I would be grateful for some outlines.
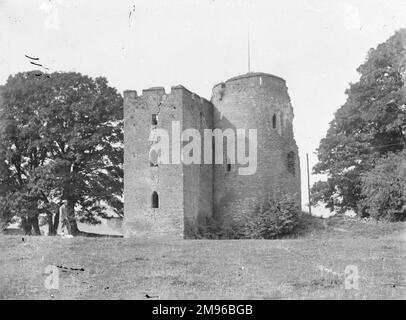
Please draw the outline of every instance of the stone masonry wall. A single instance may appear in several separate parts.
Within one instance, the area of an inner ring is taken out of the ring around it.
[[[200,131],[203,137],[203,129],[212,127],[212,107],[211,103],[190,92],[182,86],[176,86],[171,89],[171,94],[166,94],[163,88],[153,88],[143,91],[142,96],[137,96],[136,91],[128,91],[124,92],[125,144],[124,160],[125,174],[124,184],[125,202],[125,236],[141,238],[171,238],[175,239],[193,237],[197,229],[199,223],[205,223],[205,218],[212,215],[212,191],[213,185],[211,165],[197,164],[188,165],[180,164],[172,164],[172,121],[179,121],[181,131],[190,128],[194,128]],[[170,164],[160,164],[155,167],[151,167],[150,149],[154,142],[150,140],[151,133],[156,127],[166,130],[169,134],[170,143],[169,148]],[[159,208],[152,208],[152,195],[154,191],[158,193],[159,199]],[[152,114],[157,115],[157,125],[152,125]]]
[[[171,95],[165,95],[164,88],[154,88],[143,91],[143,95],[138,97],[135,92],[125,92],[124,97],[125,138],[124,163],[125,176],[124,180],[125,206],[125,236],[141,238],[183,238],[184,233],[183,204],[183,165],[162,164],[157,167],[151,167],[149,154],[152,143],[149,139],[151,131],[154,127],[152,123],[152,114],[158,114],[158,127],[166,130],[171,133],[172,120],[182,121],[182,92],[175,90]],[[159,209],[152,208],[152,195],[154,191],[158,193],[159,201]]]
[[[228,221],[243,221],[245,216],[253,214],[258,206],[262,204],[270,194],[289,192],[296,195],[300,204],[300,172],[297,146],[293,138],[292,122],[293,113],[284,79],[265,74],[249,74],[228,80],[227,82],[216,85],[213,89],[212,102],[215,108],[214,119],[214,127],[224,130],[228,128],[237,129],[257,129],[257,170],[254,175],[244,176],[238,174],[239,164],[231,165],[231,171],[227,171],[227,165],[215,165],[214,174],[214,215]],[[294,173],[289,173],[287,157],[289,152],[294,152]],[[273,115],[276,115],[276,127],[273,128]]]
[[[210,102],[184,89],[183,104],[183,130],[191,128],[198,130],[201,138],[201,164],[192,164],[188,165],[184,164],[183,173],[184,195],[185,225],[185,233],[186,237],[192,237],[197,231],[199,225],[205,225],[207,217],[212,217],[213,207],[213,166],[210,164],[204,164],[203,158],[204,152],[204,129],[211,129],[213,125],[213,107]],[[186,140],[184,144],[189,143]]]

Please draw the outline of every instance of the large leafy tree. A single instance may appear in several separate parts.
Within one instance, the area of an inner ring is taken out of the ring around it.
[[[370,171],[364,174],[362,178],[362,194],[364,198],[362,205],[371,216],[378,220],[388,221],[393,222],[406,220],[406,151],[396,154],[390,153],[386,156],[378,160],[374,168]]]
[[[367,214],[361,207],[362,193],[362,174],[372,169],[379,158],[390,152],[400,152],[406,145],[406,96],[405,92],[406,70],[406,28],[398,31],[384,43],[380,44],[376,49],[371,49],[364,64],[359,67],[360,79],[357,83],[351,84],[346,93],[348,97],[346,102],[336,113],[325,138],[321,140],[318,150],[318,157],[319,161],[313,169],[314,173],[328,175],[327,181],[315,183],[312,189],[313,202],[323,201],[329,209],[341,212],[351,209],[362,215]]]
[[[106,79],[101,77],[94,79],[74,72],[64,73],[53,73],[46,77],[39,77],[36,71],[11,75],[2,90],[0,133],[1,137],[0,150],[0,179],[5,187],[1,189],[0,200],[9,203],[2,215],[9,216],[16,214],[29,221],[35,227],[38,215],[41,211],[50,214],[56,211],[61,200],[65,198],[68,202],[68,213],[73,233],[78,233],[76,219],[93,224],[97,221],[96,217],[105,217],[107,207],[112,208],[119,215],[123,214],[122,194],[123,190],[123,115],[121,95],[113,88],[109,86]]]

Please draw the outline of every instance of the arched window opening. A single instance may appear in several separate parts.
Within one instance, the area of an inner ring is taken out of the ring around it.
[[[152,194],[151,198],[152,208],[159,208],[159,199],[158,194],[155,190]]]
[[[276,129],[277,122],[277,118],[275,113],[272,117],[272,128],[275,129]]]
[[[158,154],[156,150],[150,150],[149,154],[150,166],[151,167],[158,167]]]
[[[227,172],[230,172],[231,170],[231,164],[227,164]]]
[[[295,153],[291,151],[291,152],[288,153],[287,160],[287,164],[288,172],[294,175],[295,175]]]
[[[154,125],[158,125],[158,121],[157,114],[152,114],[152,119],[151,124]]]

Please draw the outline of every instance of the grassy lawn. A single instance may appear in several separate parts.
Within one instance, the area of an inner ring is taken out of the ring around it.
[[[23,242],[21,236],[0,236],[0,299],[147,299],[146,295],[161,299],[379,299],[406,299],[406,257],[405,224],[399,223],[389,225],[336,220],[318,223],[312,232],[303,232],[298,239],[272,240],[243,240],[228,241],[200,240],[161,242],[116,238],[86,238],[62,239],[58,237],[25,237]],[[59,290],[45,288],[44,282],[47,276],[44,269],[48,265],[60,266]],[[357,266],[359,273],[359,288],[350,290],[344,288],[345,268],[350,265]]]

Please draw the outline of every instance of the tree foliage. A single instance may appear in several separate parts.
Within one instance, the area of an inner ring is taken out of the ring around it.
[[[344,105],[337,110],[325,138],[321,140],[317,153],[319,161],[313,169],[315,174],[326,174],[328,177],[327,181],[315,184],[312,189],[312,202],[323,201],[327,208],[341,212],[351,209],[363,215],[360,205],[363,197],[362,188],[362,175],[373,168],[376,160],[388,153],[401,151],[405,147],[406,119],[406,90],[405,86],[406,76],[406,29],[402,29],[396,33],[384,43],[369,51],[366,61],[358,69],[361,78],[357,83],[351,84],[346,92],[347,99]]]
[[[37,217],[40,212],[50,213],[55,211],[62,199],[68,200],[68,209],[73,231],[77,233],[76,218],[85,222],[96,223],[96,216],[103,217],[106,211],[106,206],[113,208],[117,214],[122,215],[123,207],[122,199],[123,179],[123,115],[121,95],[113,88],[109,86],[106,79],[101,77],[93,79],[78,73],[52,73],[49,78],[37,77],[35,71],[20,73],[10,77],[1,91],[0,128],[0,178],[2,186],[0,198],[8,212],[2,212],[5,217],[17,215],[23,218]]]
[[[362,205],[362,209],[369,213],[370,216],[378,220],[393,222],[406,220],[406,151],[397,154],[391,153],[378,160],[374,168],[370,171],[364,174],[362,178],[362,194],[363,198]]]

